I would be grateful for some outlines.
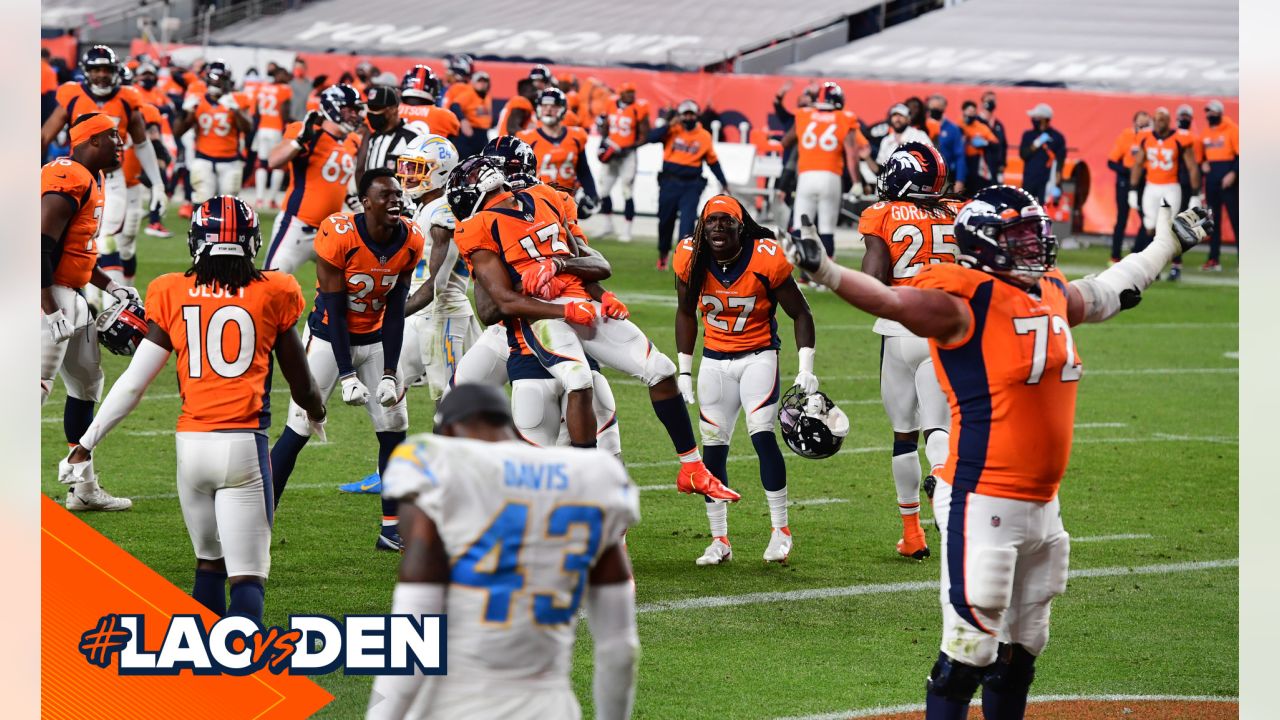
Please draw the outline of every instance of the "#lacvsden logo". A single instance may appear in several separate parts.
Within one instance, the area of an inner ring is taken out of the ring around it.
[[[206,629],[200,615],[175,615],[170,619],[158,649],[147,650],[145,616],[109,613],[83,634],[78,648],[89,663],[105,669],[114,665],[120,675],[175,675],[186,669],[195,674],[248,675],[265,668],[275,674],[310,675],[330,673],[342,668],[347,675],[446,674],[445,615],[349,615],[341,622],[324,615],[291,615],[288,628],[264,627],[251,617],[225,616]]]

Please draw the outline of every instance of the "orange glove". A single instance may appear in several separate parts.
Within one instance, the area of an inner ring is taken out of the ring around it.
[[[625,304],[620,301],[614,293],[606,291],[602,296],[601,301],[601,313],[608,318],[618,320],[625,320],[629,318],[629,311]]]
[[[556,275],[551,280],[539,298],[546,301],[550,301],[559,297],[570,282],[564,276]]]
[[[547,288],[557,273],[558,268],[552,261],[541,260],[536,265],[525,270],[521,276],[521,281],[523,292],[530,297],[549,299],[545,294]]]
[[[564,318],[568,323],[588,326],[593,324],[597,316],[596,307],[589,301],[581,300],[571,302],[564,305]]]

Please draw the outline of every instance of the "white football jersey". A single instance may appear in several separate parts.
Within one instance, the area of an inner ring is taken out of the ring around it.
[[[434,302],[418,313],[424,315],[451,316],[464,316],[473,314],[467,295],[470,277],[466,262],[460,258],[456,244],[450,242],[450,247],[441,271],[449,273],[443,288],[437,283]],[[456,221],[444,195],[418,208],[413,220],[428,240],[426,249],[413,275],[410,292],[415,292],[420,286],[429,281],[429,260],[431,244],[430,227],[435,226],[446,229],[452,234]]]
[[[607,548],[621,541],[625,531],[639,521],[638,492],[619,460],[598,449],[540,448],[517,441],[494,443],[424,434],[410,438],[395,451],[382,478],[385,497],[403,498],[416,493],[413,502],[435,522],[453,568],[446,598],[448,666],[447,682],[568,684],[577,620],[589,571]]]

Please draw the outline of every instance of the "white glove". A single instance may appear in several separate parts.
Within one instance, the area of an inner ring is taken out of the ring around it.
[[[52,313],[45,315],[45,319],[49,327],[49,331],[51,338],[54,343],[61,343],[70,338],[74,331],[68,319],[67,319],[60,308]]]
[[[227,109],[234,111],[241,109],[239,105],[232,93],[226,93],[221,96],[218,102],[219,105]]]
[[[390,407],[394,405],[398,402],[400,393],[396,378],[392,375],[384,375],[380,381],[375,391],[376,397],[380,405],[384,407]]]
[[[92,458],[79,463],[71,463],[68,459],[70,455],[60,461],[59,466],[58,478],[61,483],[69,485],[91,480],[95,477]]]
[[[1203,198],[1198,194],[1194,194],[1190,199],[1188,205],[1188,209],[1194,209],[1203,207]]]
[[[369,392],[366,387],[362,384],[356,375],[352,374],[345,377],[341,378],[341,385],[343,402],[348,405],[355,406],[361,406],[366,404],[369,398]]]
[[[817,391],[819,387],[819,381],[813,371],[815,350],[809,347],[799,348],[799,371],[793,384],[800,387],[805,394],[811,394]]]
[[[353,193],[349,193],[345,198],[345,205],[351,212],[356,213],[364,212],[363,206],[357,194]]]
[[[1138,194],[1136,190],[1128,190],[1127,199],[1130,209],[1135,210],[1140,210]]]
[[[307,414],[306,419],[312,437],[323,443],[327,441],[327,435],[325,427],[326,422],[326,418],[322,418],[317,420]]]
[[[193,112],[199,104],[200,100],[199,96],[190,92],[183,100],[182,108],[184,112]]]
[[[139,291],[135,287],[122,285],[113,280],[108,285],[104,290],[114,297],[121,303],[126,303],[131,300],[141,305],[142,301]]]
[[[149,206],[149,210],[157,213],[162,217],[167,207],[168,198],[163,187],[152,186],[151,191],[151,196]]]
[[[695,404],[696,400],[694,392],[693,380],[691,375],[692,367],[692,355],[683,353],[678,353],[678,359],[679,373],[677,376],[677,386],[685,402],[690,405]]]

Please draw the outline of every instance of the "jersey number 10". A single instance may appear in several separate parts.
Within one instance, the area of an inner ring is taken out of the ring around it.
[[[188,377],[194,379],[203,376],[203,357],[207,357],[209,366],[216,375],[225,378],[234,378],[243,375],[252,364],[256,342],[254,321],[248,310],[237,305],[228,305],[219,308],[208,317],[206,326],[202,320],[202,306],[183,306],[182,311],[186,334],[188,366]],[[239,338],[239,347],[234,358],[226,358],[223,340],[227,324],[235,324]]]

